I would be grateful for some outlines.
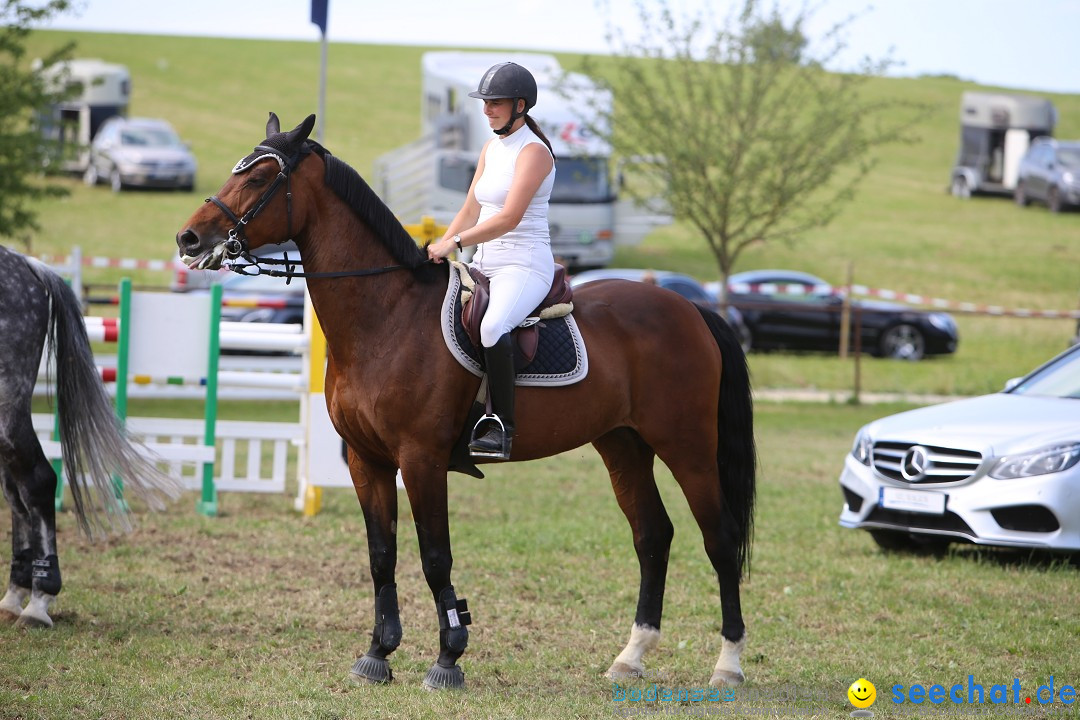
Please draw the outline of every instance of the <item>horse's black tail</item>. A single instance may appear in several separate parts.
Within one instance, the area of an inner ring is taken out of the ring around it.
[[[88,536],[116,527],[127,529],[130,525],[113,478],[114,473],[124,484],[124,488],[133,490],[153,507],[163,507],[165,498],[177,498],[183,489],[181,482],[162,472],[136,449],[117,418],[94,361],[78,299],[66,282],[48,268],[35,262],[28,263],[48,291],[51,301],[48,335],[49,354],[56,360],[56,377],[59,429],[62,457],[80,526]]]
[[[710,310],[699,307],[700,312],[718,344],[723,362],[718,411],[718,464],[723,494],[736,524],[739,568],[749,570],[753,530],[753,521],[756,490],[756,449],[753,426],[753,407],[750,378],[746,357],[735,331],[721,316]]]

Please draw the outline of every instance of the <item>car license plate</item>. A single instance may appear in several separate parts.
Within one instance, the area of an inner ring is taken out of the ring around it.
[[[879,506],[886,509],[940,515],[944,515],[947,495],[941,493],[918,490],[909,490],[897,488],[882,487],[879,494]]]

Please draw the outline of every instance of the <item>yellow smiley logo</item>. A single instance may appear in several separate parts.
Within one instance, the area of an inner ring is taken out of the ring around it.
[[[854,707],[862,709],[870,707],[876,701],[876,690],[873,684],[864,678],[860,678],[851,685],[848,690],[848,696],[849,700]]]

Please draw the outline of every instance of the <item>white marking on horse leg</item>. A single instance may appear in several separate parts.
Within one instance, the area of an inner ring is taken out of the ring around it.
[[[19,617],[23,610],[23,604],[30,595],[30,589],[10,584],[4,596],[0,601],[0,621],[13,622]]]
[[[715,667],[709,685],[718,687],[723,686],[737,686],[744,682],[745,678],[740,665],[740,656],[745,647],[747,637],[745,632],[738,642],[732,642],[726,638],[722,638],[722,650]]]
[[[642,660],[645,653],[656,648],[660,641],[660,630],[646,625],[635,624],[632,628],[628,644],[617,657],[605,675],[611,678],[641,677],[644,673],[644,666]]]
[[[47,612],[57,596],[35,591],[31,593],[29,602],[20,615],[16,624],[23,627],[38,628],[51,628],[54,623]]]

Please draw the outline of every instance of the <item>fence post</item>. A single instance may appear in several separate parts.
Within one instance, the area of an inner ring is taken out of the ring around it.
[[[845,359],[849,356],[849,351],[851,324],[851,290],[853,282],[853,263],[849,261],[847,269],[846,287],[841,309],[839,355],[840,359]]]
[[[854,386],[853,393],[850,403],[854,405],[861,405],[861,323],[862,319],[861,314],[861,309],[856,306],[854,321],[855,330],[854,335]]]
[[[120,328],[118,333],[116,394],[114,403],[117,416],[122,425],[126,425],[128,408],[127,406],[128,376],[131,335],[131,302],[132,284],[130,278],[122,278],[119,287],[119,316]],[[123,499],[123,480],[118,475],[114,475],[113,480],[115,493],[123,508],[127,509]]]
[[[82,272],[82,254],[80,246],[76,245],[71,248],[69,259],[69,268],[71,280],[71,284],[79,303],[80,307],[85,310],[85,289],[83,285]]]
[[[220,283],[214,283],[211,289],[210,306],[210,333],[206,379],[205,420],[205,428],[204,441],[207,446],[214,447],[216,442],[217,393],[220,344],[220,322],[222,299],[222,288]],[[200,513],[212,517],[217,515],[218,507],[217,492],[214,481],[215,462],[203,463],[202,492],[197,508]]]

